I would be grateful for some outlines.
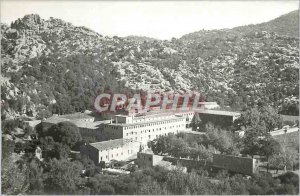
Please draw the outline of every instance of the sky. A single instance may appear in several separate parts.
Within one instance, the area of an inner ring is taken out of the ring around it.
[[[206,30],[228,28],[251,24],[255,24],[268,21],[299,8],[299,1],[294,0],[276,1],[186,1],[146,1],[142,2],[138,1],[85,1],[81,0],[73,1],[45,1],[5,0],[1,0],[0,4],[1,10],[1,22],[8,24],[15,20],[24,16],[24,15],[33,13],[38,14],[45,19],[49,19],[49,17],[59,18],[78,26],[85,26],[105,36],[118,36],[122,37],[132,35],[144,36],[161,39],[170,39],[173,37],[178,38],[185,34],[190,33],[204,29]]]

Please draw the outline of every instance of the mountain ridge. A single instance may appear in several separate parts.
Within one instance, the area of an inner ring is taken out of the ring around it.
[[[54,113],[63,114],[93,108],[93,100],[98,93],[108,88],[119,93],[126,90],[133,92],[140,90],[164,91],[169,90],[177,92],[184,90],[195,90],[205,95],[205,100],[213,100],[222,105],[240,109],[246,106],[252,106],[263,103],[273,105],[280,108],[298,99],[299,39],[292,36],[283,36],[273,32],[260,31],[241,33],[235,30],[225,30],[203,31],[200,36],[195,36],[169,40],[138,41],[120,37],[104,37],[98,33],[84,27],[77,27],[60,19],[52,18],[45,20],[33,14],[17,20],[9,26],[1,23],[1,65],[1,72],[6,79],[2,87],[2,118],[9,118],[20,115],[38,116],[45,113]],[[287,16],[295,18],[295,13]]]
[[[258,31],[266,31],[270,33],[276,33],[280,35],[284,35],[294,37],[299,37],[299,30],[298,26],[299,22],[299,10],[296,10],[280,16],[270,21],[257,24],[253,24],[231,28],[207,30],[204,30],[198,31],[184,35],[179,39],[187,39],[190,35],[191,39],[196,39],[197,37],[201,37],[201,33],[204,32],[210,32],[210,33],[218,31],[225,32],[222,34],[220,34],[220,36],[228,34],[230,34],[230,36],[234,36],[238,35],[242,33],[243,34],[252,33]],[[286,28],[285,24],[282,23],[288,23],[288,27]],[[277,25],[280,24],[282,25]]]

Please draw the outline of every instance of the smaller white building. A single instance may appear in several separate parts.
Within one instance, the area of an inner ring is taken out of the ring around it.
[[[108,161],[115,160],[119,160],[117,161],[126,160],[130,160],[136,158],[138,152],[140,148],[140,142],[134,141],[130,139],[125,139],[121,138],[123,139],[118,139],[88,144],[81,147],[81,154],[86,155],[91,159],[97,164],[101,161],[110,162]]]

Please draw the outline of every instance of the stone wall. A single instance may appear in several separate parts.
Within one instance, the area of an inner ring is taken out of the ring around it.
[[[255,173],[257,167],[257,163],[256,159],[253,159],[249,157],[241,157],[228,155],[214,154],[213,157],[213,166],[216,168],[225,169],[230,171],[244,174],[249,175],[253,175],[251,174]]]

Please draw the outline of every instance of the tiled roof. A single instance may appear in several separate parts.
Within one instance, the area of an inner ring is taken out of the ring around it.
[[[69,114],[61,115],[60,118],[63,118],[73,120],[77,120],[90,119],[94,119],[94,117],[88,114],[84,113],[76,112],[78,113]]]
[[[226,111],[216,110],[206,110],[208,109],[203,110],[199,109],[201,110],[196,110],[197,113],[211,114],[216,115],[231,116],[239,116],[240,114],[241,113],[235,112]]]
[[[99,128],[101,124],[105,123],[109,123],[110,122],[109,120],[97,121],[88,121],[72,119],[72,120],[65,118],[64,118],[60,116],[53,116],[43,121],[45,122],[53,124],[56,124],[62,122],[70,122],[76,125],[77,127],[82,128],[97,129]]]
[[[101,124],[108,123],[111,121],[109,120],[106,120],[102,121],[89,122],[79,121],[69,121],[73,123],[78,127],[81,128],[98,129],[99,129]]]
[[[130,123],[107,123],[107,125],[122,126],[129,126],[140,125],[150,123],[162,122],[164,121],[178,119],[184,119],[185,117],[178,115],[179,116],[175,115],[173,116],[169,116],[168,118],[162,119],[157,119],[149,121],[145,121]]]
[[[79,113],[79,112],[77,113],[61,115],[54,115],[46,119],[45,122],[53,123],[57,123],[65,121],[87,121],[91,122],[94,121],[94,117],[88,114],[84,113]]]
[[[89,145],[99,150],[103,150],[119,147],[121,147],[125,145],[133,142],[137,142],[138,141],[133,141],[130,139],[126,139],[122,138],[124,139],[118,139],[106,141],[94,143],[90,143]]]

